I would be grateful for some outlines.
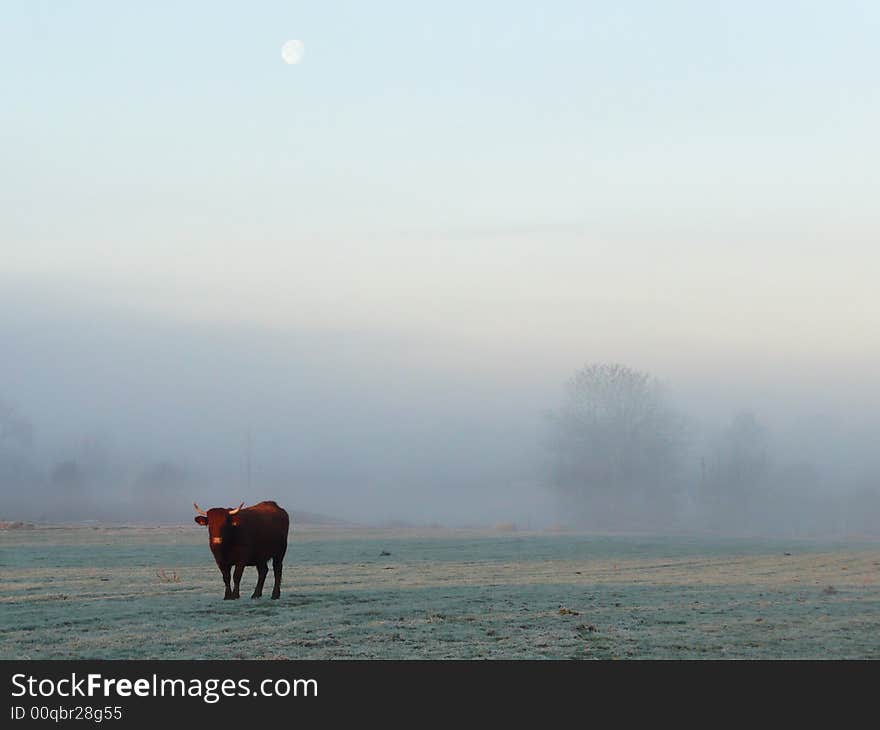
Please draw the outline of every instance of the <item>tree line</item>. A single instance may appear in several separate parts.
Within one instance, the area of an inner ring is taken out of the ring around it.
[[[807,535],[830,532],[877,533],[880,514],[880,492],[876,481],[869,478],[854,490],[842,490],[809,461],[789,463],[772,456],[769,431],[753,412],[739,412],[712,437],[700,432],[673,405],[659,380],[645,372],[616,363],[593,363],[580,368],[566,384],[562,405],[550,416],[550,481],[557,492],[569,520],[583,527],[608,530],[658,530],[673,529],[741,534],[771,534]]]

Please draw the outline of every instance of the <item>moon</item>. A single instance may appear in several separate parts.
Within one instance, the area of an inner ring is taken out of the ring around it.
[[[305,49],[304,43],[300,40],[289,40],[283,44],[281,51],[281,55],[286,64],[293,65],[300,63],[304,55]]]

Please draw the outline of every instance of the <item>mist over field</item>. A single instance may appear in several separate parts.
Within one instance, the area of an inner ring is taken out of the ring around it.
[[[10,295],[6,290],[0,332],[6,355],[0,365],[0,477],[3,494],[0,519],[61,522],[189,523],[193,501],[212,506],[274,498],[293,511],[316,513],[361,524],[516,525],[519,529],[561,526],[599,530],[787,535],[877,534],[880,514],[880,463],[872,440],[878,425],[873,382],[795,368],[779,373],[763,374],[758,364],[694,373],[685,352],[675,359],[646,348],[644,362],[657,363],[649,374],[660,378],[659,399],[677,424],[671,471],[651,457],[626,485],[613,477],[578,481],[574,492],[558,482],[558,416],[566,406],[566,382],[597,353],[613,350],[600,340],[577,362],[563,346],[536,354],[528,343],[508,342],[501,348],[452,334],[207,324],[127,311]],[[601,449],[605,455],[628,437],[605,428]],[[647,451],[636,443],[618,457],[634,465]]]

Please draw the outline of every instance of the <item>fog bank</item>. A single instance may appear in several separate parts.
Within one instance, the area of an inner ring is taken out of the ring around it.
[[[574,361],[564,349],[546,353],[539,368],[528,343],[508,345],[509,357],[499,360],[497,350],[464,337],[374,329],[309,331],[305,329],[177,322],[154,315],[7,296],[0,332],[6,356],[0,364],[5,429],[0,447],[0,485],[4,495],[1,518],[69,522],[89,520],[147,523],[189,522],[193,503],[228,506],[272,497],[294,510],[324,514],[362,524],[398,522],[460,526],[512,523],[523,529],[565,525],[599,530],[682,531],[746,534],[876,534],[880,464],[872,442],[878,422],[871,383],[820,377],[768,379],[757,364],[695,375],[687,362],[658,373],[667,401],[684,423],[680,471],[662,484],[648,476],[650,500],[609,495],[614,508],[604,518],[573,512],[554,485],[550,422],[564,399],[564,382],[590,358]],[[730,430],[743,413],[753,420],[761,466],[751,480],[738,474],[737,438]]]

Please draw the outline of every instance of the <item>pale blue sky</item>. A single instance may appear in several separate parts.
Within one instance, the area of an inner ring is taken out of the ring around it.
[[[591,354],[674,370],[672,351],[690,348],[698,363],[750,360],[758,351],[784,368],[792,356],[850,362],[877,354],[878,190],[880,107],[880,5],[874,2],[454,2],[438,3],[26,2],[5,2],[0,37],[0,136],[0,274],[5,284],[173,319],[240,320],[260,325],[429,332],[475,342],[508,359],[511,340],[552,353],[563,368]],[[298,67],[283,64],[279,47],[290,37],[304,40],[307,56]]]

